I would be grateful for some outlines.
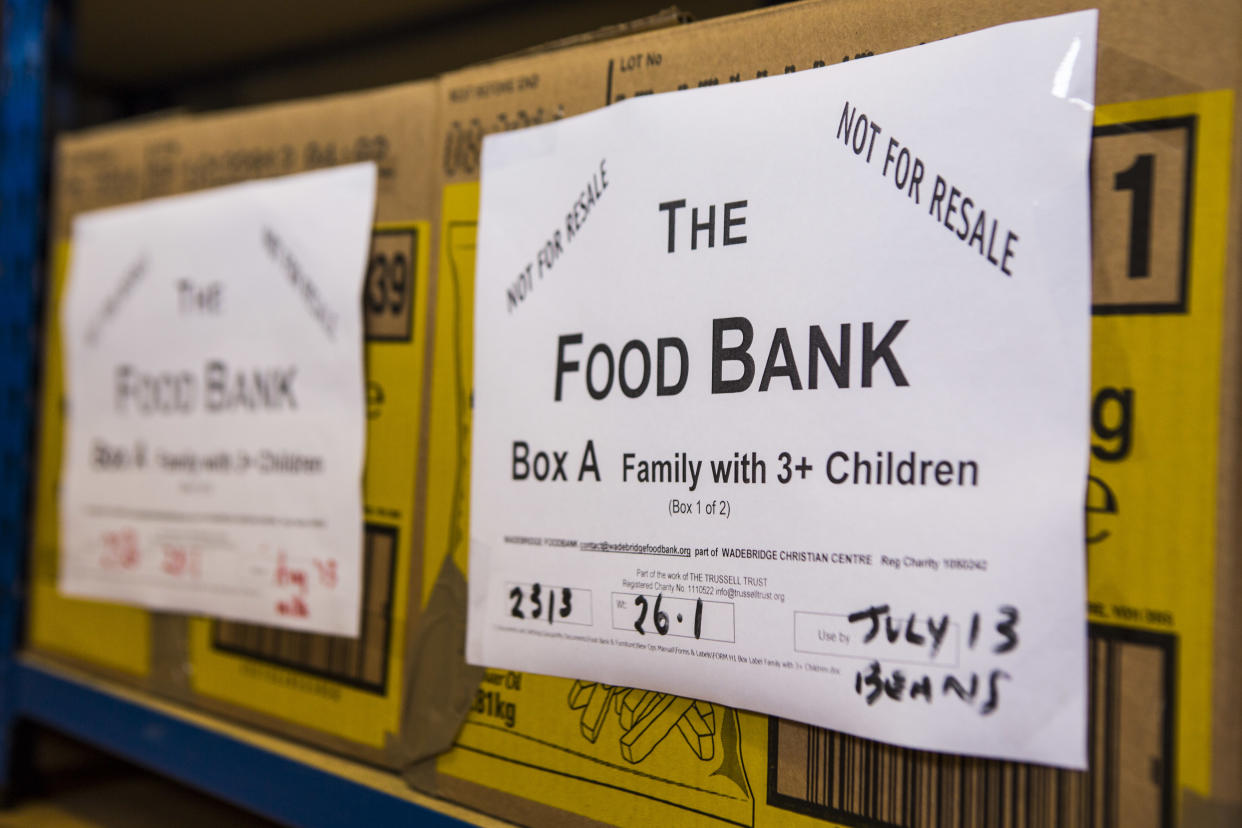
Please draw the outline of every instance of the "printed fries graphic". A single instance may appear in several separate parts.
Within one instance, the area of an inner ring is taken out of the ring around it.
[[[664,693],[579,681],[574,682],[569,694],[568,704],[571,709],[581,709],[581,733],[592,744],[597,740],[610,709],[618,718],[624,732],[620,739],[621,754],[627,762],[637,763],[645,759],[658,744],[676,728],[699,760],[711,760],[715,753],[715,712],[710,704]]]

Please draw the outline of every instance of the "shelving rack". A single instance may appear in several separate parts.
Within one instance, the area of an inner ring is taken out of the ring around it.
[[[463,818],[478,822],[467,811],[415,794],[396,776],[211,719],[63,669],[20,652],[24,562],[28,537],[31,451],[37,356],[36,318],[42,269],[45,165],[45,106],[48,88],[49,8],[48,0],[4,0],[0,118],[0,807],[13,791],[25,747],[16,736],[26,721],[47,726],[278,822],[298,826],[338,826],[368,824],[464,825]]]
[[[128,760],[268,818],[287,825],[326,828],[363,824],[392,825],[463,826],[483,819],[465,809],[438,802],[409,790],[399,777],[210,718],[60,668],[28,655],[9,663],[10,715],[28,719],[65,733]]]

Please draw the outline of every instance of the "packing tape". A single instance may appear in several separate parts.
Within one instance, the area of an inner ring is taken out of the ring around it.
[[[484,672],[483,668],[468,665],[465,660],[467,585],[465,577],[450,556],[445,559],[415,634],[410,658],[406,665],[405,686],[400,733],[395,737],[389,736],[386,750],[408,783],[421,790],[434,791],[434,757],[450,749],[470,707]]]

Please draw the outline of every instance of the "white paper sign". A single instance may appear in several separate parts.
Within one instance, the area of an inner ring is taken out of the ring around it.
[[[468,659],[474,663],[660,690],[761,711],[902,745],[1083,768],[1085,761],[1085,587],[1082,515],[1086,477],[1090,284],[1087,167],[1093,104],[1096,13],[1086,12],[992,29],[880,57],[759,81],[636,99],[588,115],[485,139],[477,258]]]
[[[61,590],[69,594],[355,637],[359,626],[362,534],[361,486],[365,432],[361,291],[374,208],[376,172],[373,164],[358,164],[84,214],[74,222],[72,259],[62,315],[67,401],[66,449],[61,486]]]

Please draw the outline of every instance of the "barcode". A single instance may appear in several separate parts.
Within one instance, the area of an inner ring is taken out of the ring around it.
[[[852,826],[908,826],[912,828],[1122,828],[1173,825],[1173,752],[1176,639],[1173,635],[1097,625],[1089,625],[1088,772],[1078,772],[1044,766],[964,757],[901,748],[774,718],[769,720],[768,804]]]
[[[368,523],[365,528],[363,586],[360,635],[357,639],[300,632],[237,622],[216,621],[213,625],[213,645],[215,649],[298,670],[379,694],[385,694],[391,631],[391,609],[398,534],[396,527]]]

